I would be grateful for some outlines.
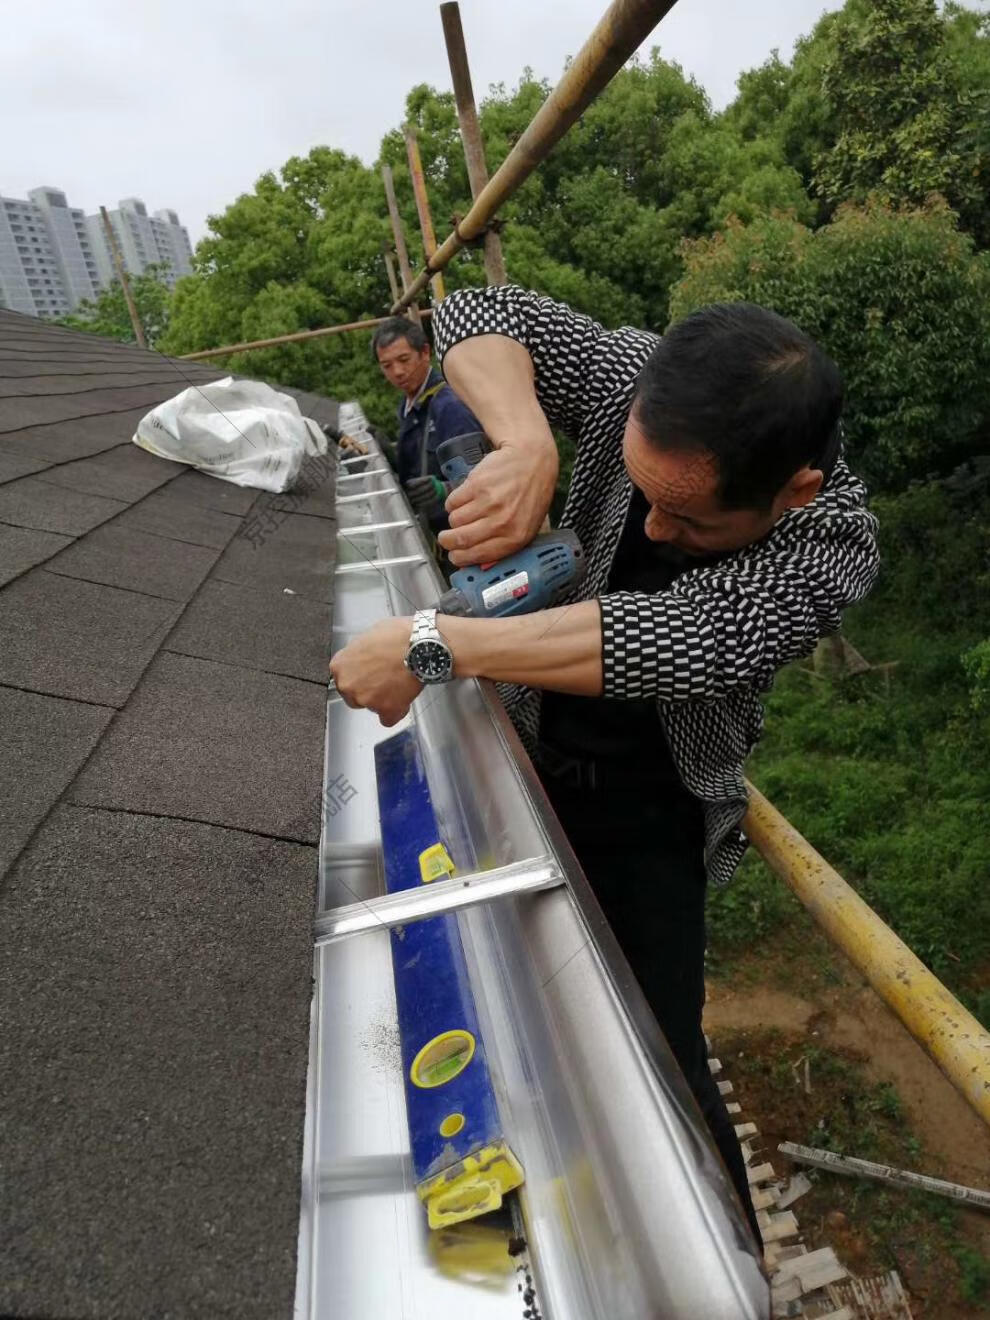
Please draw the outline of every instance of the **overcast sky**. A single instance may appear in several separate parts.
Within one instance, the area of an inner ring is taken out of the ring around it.
[[[196,241],[205,234],[207,214],[221,211],[265,171],[323,142],[374,161],[383,132],[401,123],[405,94],[417,81],[450,88],[437,0],[179,0],[47,0],[19,5],[6,23],[0,57],[0,194],[21,198],[35,185],[59,186],[88,213],[130,195],[142,198],[151,210],[174,207]],[[827,0],[681,0],[648,39],[703,84],[717,107],[731,99],[739,72],[761,63],[775,46],[788,58],[796,38],[809,31],[821,13],[840,6]],[[514,85],[526,65],[556,82],[566,57],[577,52],[605,8],[606,0],[460,0],[477,99],[494,81]]]

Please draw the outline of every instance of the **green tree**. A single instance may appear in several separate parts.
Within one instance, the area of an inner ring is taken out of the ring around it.
[[[119,281],[115,280],[94,300],[83,300],[72,314],[59,319],[57,323],[68,328],[104,336],[124,343],[137,343],[123,289]],[[163,279],[164,267],[150,264],[142,274],[129,276],[129,283],[147,344],[153,348],[165,334],[169,325],[172,297],[171,291]]]
[[[987,96],[990,83],[990,35],[984,18],[951,2],[939,17],[930,0],[848,0],[842,11],[824,16],[786,64],[777,55],[740,78],[738,99],[721,115],[714,114],[703,89],[657,51],[627,64],[502,210],[503,241],[510,278],[564,300],[611,326],[627,323],[660,328],[670,319],[670,292],[685,272],[685,239],[710,239],[728,225],[732,234],[776,215],[786,235],[825,224],[839,201],[885,191],[892,201],[922,200],[932,188],[941,189],[980,243],[987,229]],[[379,170],[324,146],[261,177],[254,189],[211,220],[211,232],[197,250],[195,275],[178,285],[166,347],[177,352],[381,315],[389,302],[382,250],[391,240]],[[393,397],[378,377],[363,336],[333,338],[243,355],[228,365],[313,389],[361,394],[372,417],[384,422],[393,412]],[[452,96],[420,84],[408,94],[404,118],[417,132],[438,237],[472,204]],[[514,88],[493,87],[479,110],[490,170],[497,169],[551,90],[527,70]],[[391,165],[412,260],[419,267],[423,255],[401,128],[397,127],[382,140],[381,160]],[[905,474],[945,446],[921,440],[921,413],[908,423],[903,445],[885,431],[884,446],[902,453]],[[444,274],[448,289],[484,283],[481,251],[463,251]],[[767,282],[789,287],[791,243],[783,240],[778,271],[770,231],[758,230]],[[939,266],[936,237],[904,256],[913,272],[922,249]],[[887,263],[889,254],[876,257],[894,290],[908,277]],[[864,419],[863,444],[879,455],[878,440]],[[956,270],[956,235],[949,233],[949,270]],[[851,342],[860,347],[861,329],[850,323]],[[883,479],[897,480],[891,458]]]
[[[169,333],[161,346],[174,353],[325,327],[381,314],[390,299],[382,253],[387,231],[380,181],[360,160],[321,146],[304,157],[292,157],[279,172],[263,174],[252,193],[243,195],[221,215],[209,217],[211,233],[197,248],[194,274],[178,282]],[[231,370],[341,397],[360,397],[372,421],[385,424],[394,414],[394,401],[370,355],[367,336],[342,335],[230,356],[222,363]]]
[[[773,142],[744,140],[735,130],[716,124],[704,92],[655,51],[648,61],[629,64],[504,209],[503,239],[510,278],[569,302],[609,324],[633,323],[660,327],[666,322],[668,291],[682,271],[681,237],[712,233],[730,212],[750,217],[773,205],[808,219],[809,204],[800,180]],[[380,315],[389,302],[381,247],[391,239],[379,172],[340,152],[321,146],[261,178],[254,189],[210,221],[211,233],[197,249],[195,275],[179,283],[167,348],[175,353]],[[382,421],[392,413],[393,398],[375,376],[367,353],[341,338],[235,356],[227,365],[313,389],[364,391],[370,415]],[[405,118],[416,130],[438,232],[471,203],[453,97],[420,84],[407,97]],[[490,168],[497,168],[550,90],[527,73],[513,91],[494,87],[480,109]],[[393,168],[398,202],[413,260],[422,261],[419,229],[401,129],[385,134],[380,157]],[[448,288],[484,282],[481,252],[469,251],[445,272]]]
[[[980,25],[957,9],[947,16],[938,14],[934,0],[851,0],[832,30],[832,48],[823,69],[822,90],[834,120],[835,144],[818,154],[815,186],[831,205],[848,200],[863,201],[872,193],[893,201],[921,201],[934,191],[943,194],[983,242],[990,236],[986,206],[987,157],[976,130],[982,105],[962,93],[971,59],[961,53],[959,38],[949,44],[946,33],[953,22],[979,38]]]
[[[974,252],[973,239],[959,231],[956,217],[943,201],[916,208],[895,208],[879,203],[841,208],[833,222],[815,232],[789,218],[764,217],[747,226],[734,222],[724,233],[685,244],[686,275],[672,293],[672,314],[675,320],[706,303],[747,299],[791,317],[826,348],[842,368],[847,390],[846,422],[848,445],[855,466],[877,488],[895,490],[932,471],[945,471],[986,444],[990,427],[990,254]]]
[[[747,141],[769,138],[778,148],[784,161],[794,169],[809,196],[814,196],[814,163],[834,143],[835,131],[832,109],[823,92],[824,69],[831,56],[835,26],[840,14],[826,14],[816,25],[811,34],[797,42],[791,65],[784,64],[775,50],[763,65],[739,76],[737,98],[725,110],[723,118]],[[820,199],[815,211],[818,223],[827,220],[828,209]]]
[[[560,298],[612,325],[624,322],[660,328],[666,322],[669,288],[682,272],[681,238],[712,233],[733,210],[750,216],[770,205],[808,217],[810,204],[799,179],[774,142],[747,143],[736,130],[719,124],[702,89],[655,49],[647,61],[634,61],[624,68],[505,208],[505,246],[511,276]],[[509,97],[501,88],[483,105],[482,123],[492,164],[499,163],[547,95],[548,85],[525,78]]]

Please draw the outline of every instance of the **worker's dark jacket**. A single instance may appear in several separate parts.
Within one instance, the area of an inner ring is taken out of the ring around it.
[[[403,485],[411,478],[422,475],[442,476],[436,457],[436,449],[439,444],[452,437],[480,430],[480,426],[473,414],[451,389],[433,366],[413,406],[406,412],[404,398],[398,408],[399,434],[396,448],[398,477]]]
[[[657,343],[656,335],[626,327],[612,332],[561,304],[509,285],[452,293],[435,312],[433,326],[440,359],[457,342],[477,334],[504,334],[525,346],[533,360],[538,399],[552,426],[569,435],[576,447],[573,473],[561,524],[577,531],[587,559],[587,577],[567,600],[598,598],[602,615],[604,699],[655,704],[659,724],[657,756],[668,750],[682,784],[705,805],[705,859],[710,879],[721,884],[729,880],[746,847],[739,826],[748,804],[742,765],[761,733],[763,713],[760,698],[782,665],[809,654],[822,636],[839,630],[842,609],[867,594],[878,568],[874,518],[866,509],[864,487],[837,453],[822,491],[807,507],[788,511],[759,543],[680,569],[664,589],[644,589],[613,573],[635,493],[623,461],[622,440],[639,373]],[[541,692],[519,685],[500,685],[504,701],[528,749],[534,753],[541,736]]]

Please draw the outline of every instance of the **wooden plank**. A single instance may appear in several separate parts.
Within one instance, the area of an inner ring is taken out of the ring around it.
[[[777,1214],[767,1216],[769,1223],[765,1226],[761,1225],[761,1231],[765,1242],[775,1242],[787,1237],[796,1236],[799,1231],[797,1222],[793,1213],[789,1211],[784,1211]]]
[[[816,1269],[803,1273],[799,1277],[806,1294],[844,1279],[848,1276],[848,1272],[834,1256],[830,1263],[824,1263]]]
[[[748,1181],[751,1186],[764,1182],[773,1180],[776,1176],[773,1167],[770,1163],[764,1163],[746,1169]]]
[[[802,1173],[798,1172],[793,1174],[786,1184],[781,1188],[779,1196],[779,1204],[781,1209],[787,1208],[810,1190],[812,1186],[811,1181]]]
[[[897,1185],[915,1188],[983,1209],[990,1209],[990,1191],[966,1186],[921,1174],[828,1151],[783,1141],[777,1148],[792,1159],[837,1173]]]
[[[860,1320],[912,1320],[911,1311],[897,1272],[891,1271],[887,1274],[864,1279],[851,1276],[828,1287],[829,1298],[838,1307],[848,1306]]]
[[[764,1246],[764,1259],[768,1271],[773,1275],[783,1258],[781,1245],[775,1242],[766,1242]],[[800,1289],[799,1281],[795,1281],[797,1288]],[[801,1295],[799,1291],[797,1295]]]
[[[775,1278],[771,1282],[772,1313],[776,1320],[781,1320],[796,1313],[794,1304],[798,1302],[802,1295],[800,1279],[793,1277],[778,1285]],[[767,1263],[771,1265],[768,1258]]]

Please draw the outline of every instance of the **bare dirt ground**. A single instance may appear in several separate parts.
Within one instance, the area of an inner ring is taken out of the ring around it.
[[[990,1188],[990,1131],[869,986],[845,984],[811,999],[761,984],[735,990],[719,982],[709,984],[705,1016],[707,1032],[717,1044],[719,1035],[732,1031],[773,1027],[834,1047],[864,1054],[866,1073],[874,1080],[894,1083],[913,1128],[938,1167],[920,1170],[967,1185]]]
[[[898,1127],[904,1128],[904,1146],[887,1145],[889,1163],[970,1186],[990,1189],[990,1131],[860,975],[816,934],[738,959],[709,981],[704,1024],[747,1119],[757,1123],[768,1157],[781,1175],[788,1172],[788,1161],[775,1150],[780,1139],[819,1145],[812,1134],[819,1115],[865,1104],[874,1137],[890,1144]],[[793,1206],[809,1249],[829,1243],[852,1272],[865,1275],[898,1267],[918,1320],[963,1320],[990,1315],[987,1299],[967,1296],[963,1267],[948,1244],[959,1244],[990,1270],[990,1214],[971,1210],[948,1210],[950,1203],[927,1198],[927,1210],[912,1194],[877,1188],[859,1181],[824,1173],[815,1176],[815,1189]],[[902,1116],[889,1123],[860,1097],[850,1097],[849,1076],[810,1074],[811,1094],[807,1096],[789,1065],[806,1052],[826,1051],[855,1072],[865,1090],[884,1083],[895,1087]],[[876,1159],[878,1154],[848,1146],[842,1153]],[[855,1123],[846,1130],[851,1144],[857,1143]]]

